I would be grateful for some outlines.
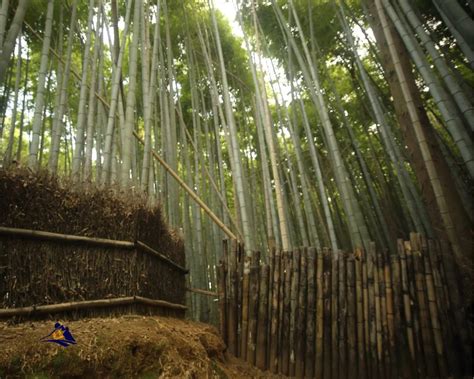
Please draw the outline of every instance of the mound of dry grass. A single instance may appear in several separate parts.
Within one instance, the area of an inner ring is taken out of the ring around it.
[[[21,377],[32,375],[43,377],[72,377],[103,378],[107,377],[146,378],[206,378],[249,377],[268,377],[257,370],[240,361],[225,354],[225,346],[215,328],[201,323],[162,317],[129,316],[117,318],[73,321],[66,323],[78,344],[64,348],[56,344],[40,342],[40,338],[50,333],[55,322],[38,322],[13,326],[0,322],[0,377]]]

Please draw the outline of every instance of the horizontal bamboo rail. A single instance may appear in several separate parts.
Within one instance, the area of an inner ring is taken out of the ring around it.
[[[115,240],[91,237],[80,236],[33,230],[29,229],[13,228],[0,226],[0,235],[14,236],[21,238],[28,238],[76,243],[80,243],[89,244],[97,246],[118,248],[125,249],[130,249],[138,248],[147,253],[157,258],[181,272],[187,274],[189,270],[179,265],[164,255],[144,243],[140,241],[133,242],[129,241]]]
[[[185,274],[189,273],[189,270],[179,265],[173,261],[157,251],[144,243],[140,241],[136,241],[135,245],[151,254],[180,271]]]
[[[91,300],[45,305],[33,306],[18,308],[4,309],[0,309],[0,318],[6,318],[16,316],[21,316],[35,314],[45,314],[84,309],[96,308],[134,304],[143,304],[156,307],[186,311],[187,307],[181,304],[177,304],[161,300],[151,299],[139,296],[132,296],[130,297],[123,297],[107,299]]]
[[[195,288],[186,288],[186,291],[195,293],[211,297],[215,297],[216,298],[218,297],[218,293],[201,289]]]
[[[136,246],[134,242],[107,239],[73,235],[33,230],[29,229],[13,228],[0,226],[0,235],[8,235],[25,238],[30,238],[47,240],[64,241],[73,243],[75,242],[91,244],[101,246],[120,248],[127,249],[132,249]]]

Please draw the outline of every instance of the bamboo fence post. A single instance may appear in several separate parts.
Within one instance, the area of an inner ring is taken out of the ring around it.
[[[397,378],[401,376],[408,376],[410,372],[410,365],[407,366],[411,359],[409,354],[407,354],[408,349],[405,336],[405,330],[403,326],[402,315],[403,310],[402,299],[403,294],[402,291],[401,277],[400,260],[398,255],[391,255],[390,260],[390,267],[393,296],[393,311],[394,333],[393,345],[394,347],[393,354],[394,360],[399,364],[392,364],[392,378]]]
[[[365,344],[363,308],[363,300],[362,277],[362,264],[361,260],[363,256],[364,252],[361,250],[357,249],[354,254],[355,258],[355,284],[356,306],[356,328],[357,334],[358,370],[358,377],[361,378],[365,377],[366,373],[365,350]]]
[[[259,278],[259,256],[258,252],[253,252],[251,256],[251,262],[249,280],[250,284],[249,287],[250,291],[249,298],[249,321],[248,326],[247,349],[247,360],[250,364],[255,365],[256,355],[256,338],[257,330],[258,310]]]
[[[325,379],[331,379],[331,265],[331,258],[329,252],[327,248],[323,248],[324,267],[323,282],[324,310],[324,323],[323,346],[324,365],[323,374]]]
[[[423,348],[427,370],[426,372],[429,377],[434,377],[439,375],[439,371],[436,362],[435,348],[434,347],[431,323],[427,301],[425,286],[425,277],[423,260],[420,241],[418,235],[414,233],[410,233],[410,244],[412,249],[414,264],[415,282],[420,321]]]
[[[264,371],[267,367],[266,357],[267,353],[266,349],[267,343],[266,343],[268,324],[267,312],[268,308],[268,288],[269,268],[268,264],[261,267],[261,274],[259,279],[260,283],[259,293],[258,314],[257,339],[256,348],[256,366]]]
[[[419,376],[426,377],[426,363],[423,351],[423,346],[420,322],[420,315],[416,287],[416,280],[414,270],[414,263],[413,254],[410,241],[404,241],[404,245],[406,256],[409,290],[410,298],[412,306],[413,325],[415,341],[415,346],[417,358],[415,367]]]
[[[378,371],[377,336],[376,327],[375,290],[374,275],[375,269],[374,265],[375,249],[375,244],[370,243],[367,257],[367,275],[368,291],[369,313],[369,322],[370,328],[369,332],[370,344],[370,353],[369,357],[371,377],[374,379],[379,377]]]
[[[356,304],[355,281],[355,260],[353,254],[347,258],[347,296],[348,308],[347,327],[348,361],[348,374],[350,375],[358,372],[357,367],[356,327]]]
[[[271,342],[271,329],[272,321],[274,318],[278,320],[277,315],[273,314],[273,281],[274,273],[276,269],[277,265],[276,258],[276,250],[274,246],[268,251],[269,257],[269,265],[268,282],[267,305],[267,316],[268,324],[266,328],[266,355],[267,369],[271,370],[270,369],[270,359]]]
[[[324,320],[323,313],[323,252],[319,249],[317,250],[316,271],[316,345],[315,368],[315,378],[322,378],[323,372],[323,336],[324,332],[323,325],[324,327],[323,320]]]
[[[377,348],[377,356],[378,368],[377,370],[379,378],[385,377],[384,362],[383,330],[382,323],[381,297],[380,280],[378,266],[377,257],[377,253],[375,253],[373,258],[374,260],[374,284],[375,306],[375,320]]]
[[[248,330],[249,308],[249,286],[250,264],[250,257],[245,254],[244,261],[243,275],[242,286],[242,320],[241,324],[240,345],[240,355],[243,360],[247,360],[247,348]]]
[[[339,367],[339,379],[346,379],[348,375],[347,370],[347,308],[346,283],[347,279],[346,262],[347,257],[343,251],[339,251],[338,268],[338,278],[339,282],[338,291],[339,291],[338,295],[339,327],[339,349],[338,353]]]
[[[369,378],[371,373],[369,360],[370,354],[370,333],[369,298],[368,282],[367,269],[367,256],[368,252],[367,249],[361,257],[362,273],[362,284],[363,306],[363,314],[364,336],[364,341],[365,369],[365,376]]]
[[[226,345],[229,346],[229,336],[230,314],[229,315],[230,309],[230,295],[229,291],[230,287],[229,285],[230,281],[229,274],[230,276],[229,263],[229,247],[230,241],[227,239],[223,239],[223,248],[222,261],[224,269],[224,288],[225,298],[224,303],[226,319],[225,322],[225,333],[224,331]]]
[[[241,243],[238,242],[236,252],[236,274],[235,287],[237,310],[237,337],[236,341],[237,345],[237,356],[242,358],[242,346],[241,342],[242,338],[242,328],[243,306],[243,274],[246,254]]]
[[[228,286],[229,299],[228,302],[228,314],[229,318],[228,327],[228,346],[229,350],[233,355],[237,355],[237,311],[236,292],[235,294],[236,282],[236,256],[237,242],[234,240],[232,240],[230,249],[226,250],[228,251],[227,260],[228,258],[228,279],[229,277]]]
[[[315,342],[315,306],[316,302],[315,293],[316,290],[315,285],[315,258],[316,250],[313,248],[309,248],[307,258],[307,307],[306,330],[306,334],[305,339],[306,343],[305,362],[305,372],[304,376],[311,379],[314,375]]]
[[[432,269],[429,254],[429,252],[426,239],[419,235],[421,247],[422,258],[424,265],[426,291],[429,314],[431,320],[431,324],[434,342],[434,346],[437,358],[440,377],[447,377],[448,373],[443,346],[443,339],[441,329],[440,319],[438,311],[437,301]]]
[[[377,263],[380,292],[381,315],[382,331],[383,360],[384,364],[384,373],[385,377],[389,378],[390,366],[390,352],[388,324],[387,309],[386,291],[385,276],[384,267],[385,263],[384,260],[384,256],[381,251],[378,251],[377,256]]]
[[[226,330],[227,319],[226,314],[226,288],[225,284],[226,278],[225,265],[222,260],[218,267],[217,271],[218,277],[218,290],[219,312],[219,319],[220,333],[224,342],[227,343]]]
[[[297,315],[296,336],[295,363],[295,377],[304,377],[305,373],[304,366],[305,362],[305,350],[306,344],[305,340],[307,308],[306,300],[307,290],[307,255],[308,251],[306,247],[300,249],[300,259],[299,282],[298,300]]]
[[[456,376],[461,375],[459,356],[452,348],[455,344],[453,340],[453,325],[448,314],[449,308],[449,303],[447,295],[447,289],[443,282],[442,266],[438,256],[436,245],[433,240],[428,240],[428,256],[430,260],[434,284],[436,292],[436,299],[440,319],[442,336],[449,374]]]
[[[283,302],[283,322],[282,326],[281,351],[282,362],[281,366],[282,368],[281,372],[285,375],[289,375],[290,344],[290,327],[291,305],[291,287],[292,265],[292,252],[285,252],[285,277],[284,281]]]
[[[280,250],[273,249],[274,255],[274,262],[273,275],[271,283],[272,283],[271,315],[272,315],[270,328],[269,359],[269,370],[273,373],[277,373],[278,365],[278,353],[279,349],[278,332],[281,320],[279,310],[280,290],[279,285],[280,280],[281,258]]]
[[[394,305],[393,288],[391,267],[390,260],[391,257],[387,255],[388,256],[384,256],[383,268],[385,285],[386,313],[388,333],[387,337],[388,355],[390,364],[388,368],[389,373],[388,377],[394,377],[394,369],[398,364],[395,352],[395,332]]]
[[[295,376],[295,369],[296,337],[296,328],[297,318],[298,308],[297,310],[298,302],[299,276],[300,267],[300,253],[298,249],[293,250],[293,263],[291,285],[291,292],[290,296],[291,302],[290,327],[290,337],[289,341],[290,347],[290,351],[289,376]]]
[[[466,319],[465,303],[463,300],[463,296],[459,280],[459,274],[453,254],[447,242],[445,241],[441,241],[441,245],[440,254],[443,260],[443,264],[446,274],[446,280],[454,323],[455,327],[455,338],[462,343],[458,343],[456,347],[462,357],[460,361],[462,364],[462,374],[469,375],[472,370],[472,350],[470,334],[467,328]]]
[[[401,284],[403,300],[403,306],[405,323],[408,347],[410,353],[411,361],[410,367],[414,375],[416,360],[415,343],[413,323],[413,317],[411,307],[411,302],[409,290],[408,277],[407,261],[404,247],[403,240],[399,239],[397,242],[397,246],[399,255],[401,272]]]
[[[338,352],[339,348],[338,343],[339,337],[338,302],[338,259],[339,261],[338,251],[330,251],[331,262],[331,322],[331,340],[332,344],[331,351],[331,370],[333,378],[339,378],[339,367]]]

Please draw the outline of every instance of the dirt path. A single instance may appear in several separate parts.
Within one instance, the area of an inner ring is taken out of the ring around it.
[[[261,372],[242,361],[225,354],[225,347],[215,328],[208,325],[189,321],[160,317],[125,316],[118,318],[101,318],[64,322],[78,344],[65,347],[52,343],[39,341],[53,330],[55,321],[32,322],[15,325],[0,322],[0,378],[17,377],[55,378],[60,377],[93,378],[218,378],[272,377],[270,374]]]

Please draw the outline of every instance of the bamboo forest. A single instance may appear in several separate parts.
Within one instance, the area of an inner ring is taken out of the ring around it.
[[[124,307],[165,307],[173,316],[215,325],[227,353],[249,363],[243,371],[224,366],[225,377],[260,377],[258,373],[317,378],[459,377],[472,375],[473,184],[474,176],[474,1],[465,0],[2,0],[0,12],[0,188],[0,293],[0,318],[54,313],[61,303],[67,310],[103,307],[96,301],[116,302],[113,315],[122,315]],[[210,374],[184,362],[177,371],[161,365],[155,377],[205,377]],[[94,368],[98,376],[139,377],[143,372],[136,367],[125,372]],[[12,362],[0,358],[0,376],[17,375]],[[78,377],[95,377],[88,371],[80,371]],[[79,332],[81,319],[69,329]],[[58,260],[71,267],[54,268]]]

